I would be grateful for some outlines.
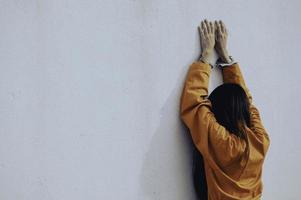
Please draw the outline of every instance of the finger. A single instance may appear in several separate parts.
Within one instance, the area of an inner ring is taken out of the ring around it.
[[[201,25],[199,27],[200,34],[203,39],[205,33],[204,30],[204,26],[202,22]]]
[[[201,29],[201,38],[204,38],[205,34],[203,29]]]
[[[201,38],[205,37],[204,36],[204,32],[201,26],[197,27],[199,28],[199,30]]]
[[[204,25],[203,21],[201,21],[200,29],[201,30],[199,31],[204,33]]]
[[[214,23],[215,25],[215,30],[218,35],[218,23],[215,19]]]
[[[224,23],[220,20],[221,27],[221,31],[224,32],[225,32],[225,27]]]
[[[211,21],[210,23],[210,29],[211,33],[214,33],[214,25]]]
[[[228,30],[224,24],[224,29],[226,34],[228,34]]]
[[[202,21],[202,29],[204,33],[204,35],[208,33],[207,30],[206,26],[204,21]]]
[[[226,26],[224,22],[222,22],[223,28],[225,33],[227,33],[227,29]]]
[[[223,28],[221,24],[219,25],[220,29],[220,34],[222,37],[224,30],[223,32]]]
[[[222,34],[221,29],[220,23],[218,21],[217,23],[217,32],[219,37],[221,34]]]
[[[225,30],[225,32],[228,36],[228,31],[226,27]]]
[[[205,19],[205,24],[207,31],[207,33],[210,33],[210,27],[209,23],[207,19]]]

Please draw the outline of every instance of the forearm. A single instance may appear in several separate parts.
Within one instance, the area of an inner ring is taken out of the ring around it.
[[[222,68],[223,79],[224,83],[235,83],[240,85],[245,91],[247,96],[251,103],[252,99],[252,95],[251,95],[249,90],[247,87],[243,76],[238,63],[235,63],[229,66],[223,67]]]

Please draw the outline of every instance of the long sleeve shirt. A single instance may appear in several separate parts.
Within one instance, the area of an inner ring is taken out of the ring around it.
[[[222,68],[223,82],[236,83],[243,87],[248,97],[250,104],[250,108],[251,127],[246,127],[249,145],[249,154],[245,155],[246,141],[230,132],[223,126],[218,123],[212,111],[212,105],[208,98],[208,86],[210,74],[212,69],[210,64],[199,61],[195,61],[191,65],[187,74],[183,91],[181,98],[180,111],[181,118],[185,124],[189,129],[194,144],[203,156],[208,189],[208,200],[259,200],[262,194],[263,187],[262,178],[262,167],[270,142],[269,136],[262,123],[259,112],[253,103],[251,94],[246,85],[237,62],[229,66]]]

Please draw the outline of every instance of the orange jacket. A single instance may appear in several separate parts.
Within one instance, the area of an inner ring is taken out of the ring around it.
[[[248,158],[245,153],[246,141],[231,133],[223,126],[218,123],[214,115],[211,111],[211,103],[208,97],[208,84],[211,71],[211,66],[201,61],[194,61],[190,67],[186,79],[181,99],[180,112],[181,118],[190,131],[193,141],[198,150],[202,153],[204,160],[205,170],[208,188],[208,200],[259,200],[262,194],[263,184],[261,179],[263,162],[270,144],[270,139],[261,121],[258,109],[252,104],[252,97],[245,83],[241,72],[238,63],[222,68],[223,77],[223,81],[240,84],[246,92],[250,103],[251,127],[247,127],[250,151]]]

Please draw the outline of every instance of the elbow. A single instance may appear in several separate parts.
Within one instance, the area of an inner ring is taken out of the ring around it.
[[[264,145],[264,157],[266,155],[268,150],[270,146],[270,139],[268,135],[266,134],[264,138],[263,147]]]

